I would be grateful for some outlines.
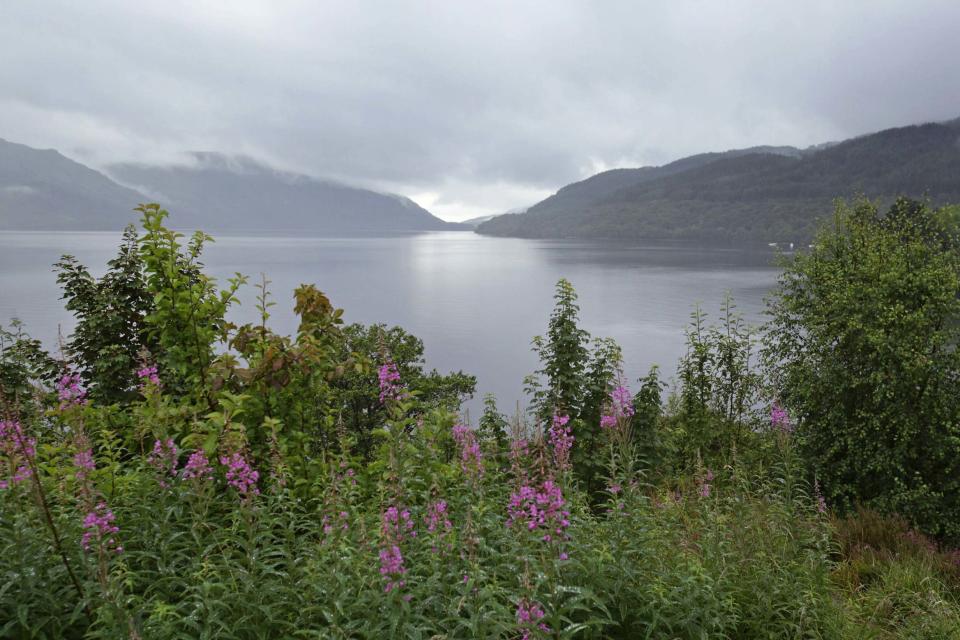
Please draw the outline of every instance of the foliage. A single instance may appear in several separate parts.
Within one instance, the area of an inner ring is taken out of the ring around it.
[[[66,303],[66,309],[76,315],[77,324],[66,346],[68,354],[77,367],[93,398],[107,404],[123,400],[130,400],[136,392],[138,364],[158,348],[146,335],[146,318],[154,312],[153,300],[147,288],[138,246],[136,228],[130,226],[125,229],[118,255],[108,263],[108,272],[97,281],[73,256],[65,255],[55,266]]]
[[[924,204],[900,199],[885,216],[871,203],[863,200],[851,207],[839,203],[833,227],[823,230],[812,250],[787,263],[772,305],[766,357],[775,388],[795,419],[809,471],[819,479],[829,503],[846,512],[859,503],[882,511],[901,513],[927,533],[960,539],[960,377],[960,352],[955,348],[960,337],[960,255],[954,235],[940,225],[938,214]]]
[[[92,367],[82,381],[16,327],[0,335],[3,418],[0,434],[0,637],[71,638],[705,638],[952,638],[960,617],[960,553],[911,529],[906,521],[865,511],[833,518],[803,462],[808,444],[774,404],[769,426],[759,413],[760,381],[752,363],[752,334],[736,317],[729,299],[721,325],[707,328],[697,313],[679,389],[665,407],[660,400],[664,385],[655,366],[631,395],[620,375],[620,349],[610,340],[593,340],[579,327],[573,286],[561,281],[546,340],[534,342],[543,358],[541,377],[531,381],[535,409],[530,425],[521,414],[508,421],[488,395],[476,431],[457,412],[476,384],[471,375],[423,372],[423,343],[398,327],[343,325],[343,312],[312,284],[293,292],[298,332],[279,336],[268,327],[272,305],[266,278],[259,285],[260,322],[236,327],[226,317],[241,279],[219,292],[199,264],[202,235],[185,248],[162,225],[165,211],[143,207],[148,233],[140,240],[143,282],[162,299],[142,317],[152,363],[128,360],[133,372]],[[68,263],[76,276],[70,299],[91,323],[116,287],[83,278],[84,268]],[[111,335],[137,341],[133,333],[103,331],[104,350]],[[96,341],[86,333],[74,357]]]

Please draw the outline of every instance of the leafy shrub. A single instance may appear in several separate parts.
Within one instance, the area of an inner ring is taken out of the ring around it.
[[[960,376],[960,352],[955,348],[960,336],[960,254],[955,236],[941,224],[941,216],[921,203],[900,200],[884,216],[869,202],[860,202],[851,208],[839,203],[833,227],[822,230],[809,254],[800,254],[787,263],[771,307],[772,317],[767,335],[767,356],[773,384],[796,420],[803,453],[811,473],[819,479],[829,503],[844,511],[859,503],[890,513],[901,513],[927,533],[960,540]]]

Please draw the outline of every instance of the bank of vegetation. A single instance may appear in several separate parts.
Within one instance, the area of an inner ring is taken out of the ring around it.
[[[280,336],[270,329],[271,294],[267,280],[257,282],[260,322],[238,326],[227,319],[245,277],[218,284],[202,271],[203,233],[186,240],[165,227],[167,213],[152,205],[141,207],[142,229],[130,231],[100,279],[68,255],[55,266],[67,308],[77,319],[76,329],[52,355],[16,325],[0,334],[0,638],[957,638],[960,622],[960,420],[960,251],[953,212],[902,199],[883,213],[869,202],[840,205],[811,250],[787,260],[764,328],[744,326],[730,300],[717,320],[695,312],[674,385],[668,390],[657,368],[639,381],[623,380],[619,346],[579,328],[576,292],[562,280],[544,334],[533,341],[542,366],[527,379],[529,413],[505,417],[489,396],[477,424],[464,424],[457,410],[476,385],[471,375],[424,370],[422,342],[397,327],[344,325],[341,310],[311,284],[294,291],[297,334]]]

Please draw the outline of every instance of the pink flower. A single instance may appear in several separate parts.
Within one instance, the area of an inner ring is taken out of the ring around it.
[[[538,631],[545,633],[551,633],[550,627],[540,621],[545,617],[545,612],[539,603],[523,599],[518,604],[516,612],[517,622],[521,629],[521,636],[522,640],[529,640]]]
[[[56,386],[60,403],[59,410],[64,410],[74,406],[79,406],[86,403],[86,391],[80,385],[80,376],[74,373],[65,373],[57,382]]]
[[[157,366],[153,365],[151,366],[146,366],[136,371],[136,373],[141,382],[141,390],[148,388],[150,386],[159,387],[160,383]]]
[[[526,531],[535,532],[546,543],[554,542],[554,534],[558,540],[565,540],[569,537],[564,533],[570,524],[570,512],[566,509],[561,487],[551,480],[545,480],[538,490],[528,486],[522,486],[518,492],[512,493],[508,506],[508,518],[505,524],[508,528],[520,523]]]
[[[31,477],[33,473],[29,462],[36,457],[36,440],[25,435],[19,421],[0,421],[0,454],[7,459],[8,463],[1,466],[5,469],[12,469],[12,473],[6,478],[0,478],[0,489],[6,489]]]
[[[95,463],[91,449],[87,448],[75,454],[73,459],[73,463],[77,470],[75,475],[76,475],[77,480],[83,480],[87,477],[88,473],[95,470]]]
[[[96,505],[95,510],[88,512],[83,521],[83,528],[86,530],[81,539],[81,545],[85,551],[91,551],[91,541],[100,544],[107,551],[121,553],[123,548],[116,539],[116,534],[120,531],[119,527],[113,524],[115,516],[103,501]]]
[[[396,401],[405,398],[406,394],[403,387],[398,369],[396,364],[392,362],[388,362],[380,366],[378,373],[380,393],[379,398],[381,403],[385,404],[389,401]]]
[[[771,408],[771,412],[770,417],[771,421],[771,425],[773,429],[786,434],[792,433],[793,427],[789,419],[789,416],[786,410],[778,403],[774,402]]]
[[[813,490],[816,503],[817,512],[820,514],[825,514],[828,509],[823,495],[822,495],[818,479],[815,479]]]
[[[177,472],[178,458],[178,450],[173,440],[169,438],[163,441],[155,440],[152,452],[148,456],[147,462],[157,470],[161,474],[160,485],[165,488],[168,486],[166,482],[163,478],[163,475],[176,476]]]
[[[568,425],[570,418],[565,415],[554,415],[551,426],[548,431],[548,438],[553,450],[554,462],[558,470],[562,472],[571,470],[570,453],[575,439],[571,429]]]
[[[627,387],[623,385],[618,385],[609,394],[610,401],[605,414],[601,416],[600,425],[602,429],[607,430],[615,428],[621,421],[625,421],[633,416],[635,412],[630,393]]]
[[[481,477],[484,473],[483,456],[479,443],[473,430],[467,426],[458,424],[453,427],[452,432],[453,437],[460,450],[461,468],[464,474],[474,479]]]
[[[190,455],[184,468],[183,467],[182,475],[184,479],[212,480],[213,470],[208,459],[202,450],[196,450]]]
[[[226,456],[221,456],[219,460],[221,464],[227,467],[226,475],[227,483],[235,488],[240,495],[244,498],[259,494],[259,490],[256,485],[259,477],[259,473],[253,469],[241,453],[236,452]]]

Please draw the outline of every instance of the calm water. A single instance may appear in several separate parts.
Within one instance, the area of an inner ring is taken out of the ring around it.
[[[511,410],[522,397],[522,378],[538,366],[529,346],[531,337],[544,332],[552,305],[553,285],[562,276],[572,281],[580,297],[582,325],[595,336],[613,336],[623,347],[629,380],[633,381],[656,362],[670,375],[683,352],[684,330],[695,303],[715,317],[725,290],[731,292],[746,319],[759,322],[764,299],[777,278],[770,255],[727,250],[662,247],[612,247],[597,243],[490,238],[466,232],[437,232],[404,237],[333,239],[329,238],[219,237],[204,255],[209,272],[222,280],[239,270],[258,282],[260,272],[268,276],[277,305],[272,309],[274,330],[291,334],[296,328],[291,291],[301,283],[314,283],[344,309],[347,322],[399,324],[425,341],[428,366],[444,370],[462,369],[479,377],[478,398],[488,391],[496,394],[501,408]],[[99,276],[115,252],[119,234],[0,232],[0,323],[18,316],[32,335],[54,345],[59,326],[67,334],[73,319],[63,308],[51,266],[63,252],[73,254]],[[253,288],[248,286],[233,320],[243,322],[256,320]],[[480,402],[476,399],[469,407],[475,413]]]

